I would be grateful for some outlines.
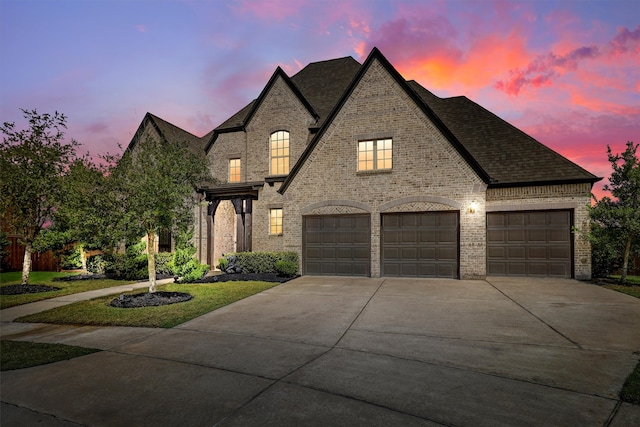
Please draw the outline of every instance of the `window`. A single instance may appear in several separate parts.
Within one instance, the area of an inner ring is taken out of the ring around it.
[[[270,139],[270,160],[271,158],[270,171],[271,175],[285,175],[289,173],[289,132],[285,131],[278,131],[271,134]]]
[[[274,209],[270,209],[270,221],[269,234],[274,235],[283,235],[283,212],[282,208],[276,208]]]
[[[229,182],[240,182],[241,180],[241,159],[230,159],[229,162]]]
[[[171,252],[171,232],[167,230],[163,230],[159,232],[158,239],[158,252]]]
[[[383,139],[379,140],[358,141],[358,171],[366,171],[386,169],[392,169],[392,139]]]

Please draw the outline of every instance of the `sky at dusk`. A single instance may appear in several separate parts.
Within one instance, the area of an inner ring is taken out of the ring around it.
[[[235,0],[204,1],[194,0],[0,0],[0,121],[24,125],[20,108],[52,113],[57,110],[68,116],[67,136],[83,144],[81,151],[95,154],[118,152],[118,143],[127,146],[147,111],[201,137],[257,97],[278,65],[290,76],[311,62],[351,56],[361,63],[376,46],[407,80],[415,80],[440,97],[465,95],[596,175],[608,177],[611,169],[606,156],[607,143],[616,153],[624,150],[626,141],[640,142],[640,2],[623,0],[595,1],[531,1]]]

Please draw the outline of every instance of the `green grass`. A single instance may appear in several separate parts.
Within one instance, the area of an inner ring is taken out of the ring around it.
[[[640,404],[640,363],[638,363],[635,368],[635,369],[627,379],[624,384],[622,389],[620,393],[620,398],[625,402],[636,404]]]
[[[119,280],[105,279],[92,280],[70,281],[71,282],[58,281],[54,282],[52,279],[58,277],[64,277],[70,275],[69,273],[45,272],[30,272],[29,284],[38,285],[54,286],[62,289],[56,291],[16,295],[0,295],[0,308],[4,309],[10,307],[76,293],[116,286],[127,284],[132,282]],[[21,280],[21,272],[9,272],[5,273],[0,273],[0,286],[4,286],[16,284],[20,284]]]
[[[640,276],[627,275],[627,285],[633,285],[640,286]],[[619,280],[621,276],[619,275],[611,275],[613,276],[609,276],[617,281],[619,281]]]
[[[155,307],[127,308],[116,308],[109,305],[110,301],[118,297],[116,295],[75,303],[17,319],[18,322],[95,325],[102,326],[125,326],[170,328],[226,305],[278,285],[280,283],[250,281],[213,283],[203,284],[171,284],[159,286],[158,290],[177,292],[185,292],[193,295],[193,299],[187,302]]]
[[[70,359],[100,351],[98,350],[60,344],[40,343],[0,340],[0,370],[3,371],[26,368]]]

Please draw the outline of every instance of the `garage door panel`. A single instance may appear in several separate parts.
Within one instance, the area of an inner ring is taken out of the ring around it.
[[[508,259],[526,259],[526,248],[523,246],[507,246],[505,251],[507,260]]]
[[[382,215],[381,250],[381,262],[382,274],[388,276],[427,277],[447,277],[454,278],[458,277],[458,259],[459,213],[456,211],[445,212],[395,213]]]
[[[418,239],[417,238],[417,233],[413,230],[403,230],[401,233],[401,243],[409,245],[413,244],[413,245],[417,243]]]
[[[400,256],[402,260],[417,260],[418,258],[418,249],[420,248],[414,247],[402,247],[400,251]]]
[[[493,212],[487,214],[487,274],[492,275],[572,277],[572,256],[571,211],[567,210],[552,211]]]
[[[305,274],[316,275],[349,275],[368,276],[370,272],[370,215],[335,215],[333,216],[312,216],[303,218],[303,238],[304,254],[303,265]]]

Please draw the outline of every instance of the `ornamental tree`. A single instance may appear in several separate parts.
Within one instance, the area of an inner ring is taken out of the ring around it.
[[[119,222],[129,241],[146,236],[148,253],[149,293],[156,291],[155,251],[155,235],[161,230],[173,230],[180,225],[182,229],[193,222],[193,208],[196,202],[195,193],[198,184],[208,178],[208,165],[204,152],[196,154],[190,151],[186,142],[173,142],[165,139],[147,136],[128,148],[111,172],[109,178],[113,184],[113,190],[116,194]]]
[[[80,144],[74,140],[64,142],[64,131],[66,127],[66,116],[57,112],[53,114],[40,114],[35,110],[21,110],[28,123],[28,128],[17,130],[14,122],[5,122],[0,128],[4,136],[0,146],[0,215],[7,225],[21,236],[20,241],[25,247],[21,285],[27,285],[31,266],[31,256],[34,244],[47,226],[61,198],[61,180],[68,166],[76,157],[76,149]]]
[[[612,154],[611,148],[607,146],[608,159],[611,164],[613,170],[608,184],[604,186],[605,191],[610,191],[614,198],[604,197],[589,209],[594,229],[590,236],[595,245],[603,245],[609,249],[614,248],[622,258],[622,272],[620,282],[626,284],[629,261],[632,248],[640,243],[640,164],[637,154],[638,144],[627,142],[625,151],[621,154]],[[607,232],[598,229],[603,227]]]

